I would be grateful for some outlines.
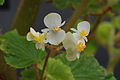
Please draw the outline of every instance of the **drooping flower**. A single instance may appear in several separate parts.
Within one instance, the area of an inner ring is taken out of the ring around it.
[[[58,45],[59,44],[64,40],[65,36],[65,31],[60,28],[62,26],[65,24],[65,20],[62,24],[62,20],[60,15],[56,13],[49,13],[49,14],[45,16],[44,21],[44,23],[47,28],[40,30],[43,32],[47,32],[46,38],[49,43],[53,45]]]
[[[73,33],[68,32],[66,35],[65,39],[63,41],[63,45],[66,50],[67,54],[66,56],[67,60],[72,61],[77,60],[75,59],[79,59],[81,51],[83,51],[85,47],[86,47],[85,42],[82,38],[82,40],[79,40],[79,42],[76,40],[72,34]]]
[[[70,29],[75,32],[73,34],[73,35],[78,41],[82,39],[84,39],[87,43],[88,40],[86,36],[88,36],[88,35],[90,31],[90,26],[89,22],[85,21],[81,22],[77,25],[77,30],[73,28]]]
[[[27,37],[28,42],[29,41],[33,41],[37,44],[35,45],[37,49],[41,49],[44,50],[45,48],[44,43],[46,43],[45,37],[46,35],[46,33],[42,33],[42,34],[38,32],[37,32],[32,28],[30,28],[30,32],[28,32]]]

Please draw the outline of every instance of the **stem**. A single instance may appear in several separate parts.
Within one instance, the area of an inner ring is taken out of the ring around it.
[[[88,15],[95,16],[100,16],[105,14],[110,11],[112,11],[112,7],[108,6],[107,8],[103,9],[100,13],[96,14],[90,14]]]
[[[70,30],[70,29],[76,22],[81,15],[84,10],[87,6],[90,0],[82,0],[79,5],[77,9],[76,8],[73,14],[70,19],[66,25],[64,29],[66,32]]]
[[[34,63],[35,75],[35,80],[39,80],[39,70],[36,63],[35,65]]]
[[[117,63],[120,61],[120,57],[119,54],[117,55],[115,55],[111,57],[110,58],[107,68],[107,72],[113,72],[115,68]],[[114,54],[116,54],[115,52]]]
[[[46,47],[51,50],[56,51],[62,53],[67,53],[63,50],[60,50],[60,49],[54,46],[47,44],[45,44],[45,48]]]
[[[45,59],[45,60],[42,71],[41,75],[41,79],[39,80],[44,80],[44,75],[45,71],[48,61],[49,58],[51,53],[48,53],[48,54]]]
[[[119,55],[116,53],[114,53],[112,49],[114,46],[115,33],[115,29],[114,29],[110,32],[109,36],[110,34],[109,39],[109,45],[107,46],[109,53],[110,58],[107,68],[108,73],[109,72],[113,72],[114,69],[116,64],[117,64],[117,63],[119,59]]]
[[[88,39],[92,40],[95,36],[94,34],[95,34],[97,28],[101,21],[103,17],[103,15],[99,16],[97,16],[97,20],[96,18],[93,28],[90,33],[88,37]]]
[[[36,19],[37,15],[39,11],[40,5],[42,2],[42,0],[19,0],[21,1],[19,6],[17,10],[17,12],[13,21],[12,25],[12,29],[16,28],[18,32],[22,35],[26,35],[26,34],[29,30],[30,27],[32,27]]]
[[[96,36],[94,35],[97,28],[102,20],[102,19],[104,15],[105,14],[113,9],[110,7],[106,7],[108,8],[103,9],[100,13],[92,15],[93,16],[97,16],[97,20],[96,18],[93,28],[90,33],[88,37],[89,40],[90,38],[90,40],[94,38]]]

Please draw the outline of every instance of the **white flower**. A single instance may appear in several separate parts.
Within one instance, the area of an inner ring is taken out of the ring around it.
[[[60,28],[62,26],[65,24],[65,20],[62,24],[62,20],[60,15],[56,13],[49,13],[49,14],[45,16],[44,21],[46,27],[49,27],[42,30],[40,31],[44,32],[48,32],[46,36],[47,41],[51,44],[56,45],[60,44],[64,39],[65,37],[65,31]]]
[[[30,28],[30,32],[28,32],[27,37],[28,42],[29,41],[33,41],[37,44],[35,45],[37,49],[41,49],[44,50],[45,48],[44,43],[46,43],[45,38],[46,33],[42,33],[42,34],[38,32],[37,32],[32,28]]]
[[[76,40],[72,34],[73,33],[68,32],[66,35],[65,39],[63,41],[63,45],[66,50],[67,54],[66,56],[67,60],[72,61],[77,60],[75,59],[79,59],[80,55],[80,52],[84,50],[85,46],[86,48],[85,41],[83,39],[81,40],[78,41],[80,42],[76,41]]]
[[[88,35],[90,31],[90,26],[89,22],[85,21],[81,22],[77,25],[77,30],[73,28],[70,29],[76,33],[73,33],[73,35],[78,41],[82,39],[84,39],[87,43],[88,40],[86,36],[88,36]]]

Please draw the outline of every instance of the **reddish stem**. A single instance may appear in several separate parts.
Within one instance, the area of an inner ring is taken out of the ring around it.
[[[35,80],[39,80],[39,70],[37,64],[34,64],[35,74]]]
[[[51,50],[56,51],[62,53],[67,53],[65,51],[61,50],[56,47],[52,46],[48,44],[45,44],[46,47]]]
[[[48,62],[49,56],[50,58],[50,53],[48,53],[48,54],[45,59],[45,60],[42,71],[41,75],[41,79],[39,80],[44,80],[44,76],[45,70]]]
[[[106,8],[101,11],[100,13],[96,14],[90,14],[88,15],[95,16],[99,16],[103,15],[112,10],[112,6],[111,8],[110,6]]]
[[[92,30],[91,31],[89,36],[88,37],[90,40],[95,38],[95,34],[94,36],[96,30],[102,19],[104,15],[105,14],[113,9],[110,7],[108,7],[104,9],[100,12],[102,13],[96,14],[94,15],[98,17],[97,18],[94,25]]]
[[[4,54],[3,53],[0,49],[0,55]]]

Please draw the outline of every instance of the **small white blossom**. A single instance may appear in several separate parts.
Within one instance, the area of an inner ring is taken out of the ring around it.
[[[66,50],[67,54],[66,56],[67,60],[72,61],[77,60],[75,59],[79,59],[80,55],[80,52],[84,50],[85,46],[86,48],[85,42],[82,38],[82,40],[79,40],[79,42],[76,40],[72,34],[73,33],[68,32],[66,35],[65,39],[63,41],[63,45]]]
[[[65,20],[62,24],[62,20],[60,15],[56,13],[49,13],[49,14],[45,16],[44,21],[44,23],[47,28],[40,30],[43,32],[47,32],[46,38],[49,43],[53,45],[58,45],[59,44],[64,40],[65,36],[65,31],[60,28],[62,26],[65,24]]]
[[[42,33],[42,34],[38,32],[37,32],[32,28],[30,28],[30,32],[28,32],[27,37],[28,42],[29,41],[33,41],[37,44],[35,45],[37,49],[41,49],[44,50],[45,48],[44,43],[46,43],[45,39],[46,33]]]
[[[76,46],[75,48],[76,44],[74,43],[76,43],[74,38],[72,34],[73,33],[68,32],[67,34],[66,32],[66,36],[64,40],[63,41],[63,45],[66,50],[67,54],[66,56],[67,60],[72,61],[76,59],[76,55],[78,52],[76,50]]]
[[[87,43],[88,40],[86,36],[88,36],[88,35],[90,31],[90,26],[89,22],[85,21],[81,22],[77,25],[77,30],[73,28],[70,29],[76,33],[73,33],[73,35],[75,38],[75,39],[79,41],[79,40],[84,39]]]

